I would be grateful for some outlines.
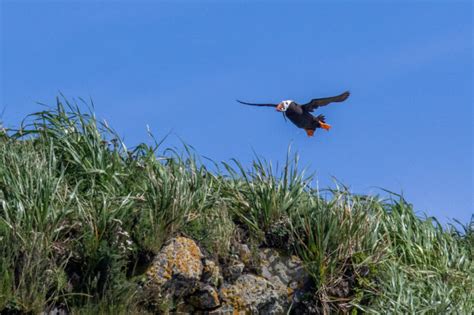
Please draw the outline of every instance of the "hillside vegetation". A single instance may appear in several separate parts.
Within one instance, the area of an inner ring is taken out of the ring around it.
[[[88,111],[84,113],[75,105],[59,100],[55,108],[30,115],[18,130],[2,131],[0,135],[0,314],[37,314],[57,306],[74,314],[161,313],[167,309],[154,310],[147,306],[140,292],[144,279],[143,273],[152,258],[170,238],[181,234],[193,239],[213,258],[224,263],[232,253],[231,244],[238,238],[245,241],[254,253],[261,247],[271,247],[299,257],[312,280],[311,292],[307,296],[308,313],[431,314],[469,314],[474,308],[473,284],[474,268],[474,222],[443,227],[433,218],[417,218],[411,205],[398,195],[387,198],[352,194],[345,187],[318,191],[311,186],[312,177],[299,170],[296,156],[288,155],[285,165],[278,169],[258,157],[248,169],[235,160],[225,163],[203,163],[186,144],[181,151],[162,148],[159,142],[152,145],[141,144],[130,150],[106,123],[101,123]],[[348,276],[352,279],[349,290],[344,296],[338,295],[338,287]]]

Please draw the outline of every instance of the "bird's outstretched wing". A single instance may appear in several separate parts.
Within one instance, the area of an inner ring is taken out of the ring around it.
[[[328,105],[329,104],[333,102],[342,102],[346,100],[349,96],[351,92],[347,91],[337,96],[315,99],[311,100],[309,103],[302,105],[303,109],[306,111],[311,112],[319,107]]]
[[[249,103],[238,100],[235,100],[238,102],[245,105],[258,106],[275,107],[279,104],[265,104]]]

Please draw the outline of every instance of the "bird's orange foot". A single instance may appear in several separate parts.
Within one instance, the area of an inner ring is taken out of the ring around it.
[[[324,123],[320,121],[319,123],[321,128],[326,129],[324,130],[329,131],[331,127],[331,125]]]
[[[305,129],[306,132],[309,137],[313,137],[314,135],[314,131],[316,130],[312,129]]]

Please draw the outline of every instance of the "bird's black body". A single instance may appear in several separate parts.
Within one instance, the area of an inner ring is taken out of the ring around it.
[[[314,116],[310,113],[319,107],[325,106],[333,102],[342,102],[346,100],[350,94],[348,90],[340,95],[332,97],[314,99],[310,102],[304,105],[300,105],[293,101],[284,101],[278,104],[261,104],[249,103],[238,101],[239,102],[246,105],[259,106],[274,107],[279,111],[283,112],[286,117],[298,127],[306,130],[307,134],[311,137],[317,128],[322,128],[329,130],[330,126],[325,123],[325,119],[324,115]]]
[[[315,129],[320,127],[320,121],[324,123],[324,116],[320,115],[316,117],[306,110],[300,105],[293,102],[289,106],[284,115],[299,128],[316,130]]]

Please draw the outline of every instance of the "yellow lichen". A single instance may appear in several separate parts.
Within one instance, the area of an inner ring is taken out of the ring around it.
[[[192,240],[182,237],[178,237],[163,248],[155,262],[147,271],[148,278],[158,285],[162,285],[176,274],[181,274],[188,277],[195,278],[199,278],[202,272],[202,266],[201,262],[202,254],[198,246]]]

